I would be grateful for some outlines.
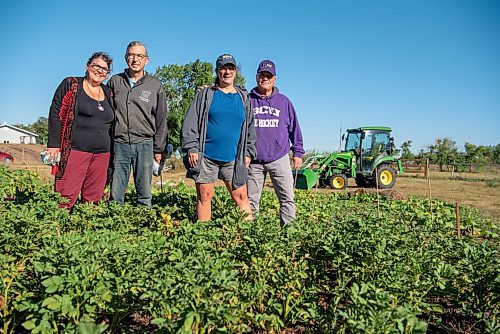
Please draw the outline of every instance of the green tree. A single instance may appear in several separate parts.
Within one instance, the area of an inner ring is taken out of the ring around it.
[[[431,161],[439,165],[441,171],[443,171],[443,165],[449,165],[457,161],[459,157],[458,150],[456,146],[456,142],[449,138],[437,138],[434,145],[429,146],[429,154],[428,156]]]
[[[195,95],[196,87],[209,84],[213,81],[212,73],[214,69],[210,63],[197,60],[191,63],[183,65],[171,64],[171,65],[159,67],[156,71],[155,75],[163,84],[169,109],[167,120],[169,136],[169,142],[177,148],[180,144],[180,133],[184,117],[188,107]]]
[[[496,164],[500,164],[500,144],[498,144],[493,147],[492,162],[492,163]]]
[[[246,80],[244,76],[238,71],[234,82],[235,82],[236,85],[245,86],[246,84]]]
[[[409,140],[404,142],[403,142],[400,147],[401,147],[401,158],[405,158],[410,159],[415,157],[413,153],[412,153],[410,149],[412,142],[413,141]]]
[[[46,117],[39,117],[36,122],[30,125],[31,131],[39,135],[39,143],[44,145],[47,144],[48,138],[48,118]]]
[[[420,149],[418,153],[417,153],[415,157],[418,158],[427,158],[426,151],[424,149]]]
[[[154,74],[163,84],[169,109],[167,120],[169,136],[168,141],[175,147],[180,146],[180,134],[183,120],[186,112],[195,95],[197,88],[203,86],[212,84],[215,79],[214,69],[212,64],[198,59],[193,62],[184,65],[172,64],[159,67]],[[245,79],[242,74],[238,71],[235,81],[236,84],[245,85]]]
[[[495,146],[480,146],[482,145],[477,146],[467,142],[464,146],[465,150],[464,157],[464,162],[470,164],[470,171],[472,171],[472,165],[480,165],[493,164],[498,163],[498,158],[500,147],[500,143]]]
[[[493,146],[477,146],[467,142],[464,146],[465,150],[465,162],[475,164],[483,164],[492,163],[493,160],[494,148]]]

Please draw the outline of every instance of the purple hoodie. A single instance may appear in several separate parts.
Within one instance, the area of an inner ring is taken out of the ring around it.
[[[274,161],[282,157],[291,150],[294,157],[301,157],[304,153],[302,136],[295,110],[289,99],[284,95],[279,93],[278,87],[274,87],[272,94],[267,97],[263,97],[257,92],[257,88],[252,89],[250,96],[251,104],[255,117],[255,129],[257,138],[256,142],[257,156],[257,161],[266,163]],[[288,145],[291,141],[291,147]]]

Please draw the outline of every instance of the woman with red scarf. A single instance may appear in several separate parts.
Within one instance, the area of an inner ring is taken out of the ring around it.
[[[49,113],[49,132],[47,149],[45,153],[50,161],[54,162],[53,174],[55,174],[55,191],[59,192],[67,200],[59,206],[71,209],[81,194],[81,203],[90,202],[97,202],[102,198],[106,182],[112,142],[114,115],[109,91],[103,82],[111,71],[112,60],[106,53],[96,52],[88,60],[86,66],[86,72],[84,77],[69,77],[64,79],[57,89],[53,98]]]

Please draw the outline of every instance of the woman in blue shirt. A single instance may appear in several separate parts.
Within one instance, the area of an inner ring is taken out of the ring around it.
[[[187,169],[187,176],[195,180],[197,192],[197,201],[196,212],[199,221],[206,221],[211,219],[211,200],[213,196],[215,183],[217,179],[223,180],[233,199],[240,209],[247,213],[247,219],[253,219],[246,188],[247,169],[251,160],[256,158],[254,118],[247,92],[244,88],[233,84],[237,73],[236,61],[230,54],[224,54],[217,58],[216,67],[216,80],[214,85],[199,91],[187,112],[183,123],[181,144],[183,150],[187,153],[184,161]]]

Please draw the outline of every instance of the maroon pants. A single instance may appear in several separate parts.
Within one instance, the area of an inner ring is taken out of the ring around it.
[[[80,194],[82,203],[89,202],[98,202],[102,198],[106,182],[107,170],[110,156],[110,152],[102,153],[93,153],[78,151],[73,149],[70,153],[63,177],[55,180],[55,191],[59,192],[69,202],[65,203],[61,203],[60,207],[69,209],[73,207]]]

